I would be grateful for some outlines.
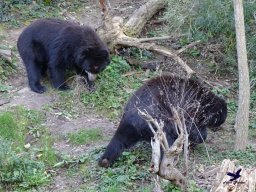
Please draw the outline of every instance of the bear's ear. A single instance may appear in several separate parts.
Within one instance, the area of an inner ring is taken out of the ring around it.
[[[100,58],[104,59],[108,58],[108,54],[109,54],[107,50],[103,49],[98,50],[100,49],[93,49],[91,50],[90,51],[90,56],[94,57],[95,58]]]
[[[106,50],[100,50],[99,53],[100,56],[104,58],[107,58],[109,54],[110,53]]]

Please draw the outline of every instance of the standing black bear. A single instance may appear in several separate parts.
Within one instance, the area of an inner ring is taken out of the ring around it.
[[[169,145],[172,145],[175,140],[178,136],[172,118],[173,117],[170,106],[183,110],[188,133],[189,133],[189,139],[192,144],[198,144],[203,142],[207,136],[207,127],[218,127],[225,121],[227,114],[227,106],[225,101],[217,96],[206,88],[202,87],[197,81],[190,79],[183,79],[173,76],[167,75],[163,75],[150,80],[135,92],[126,105],[120,124],[114,136],[99,161],[99,165],[103,167],[108,167],[120,156],[124,149],[129,147],[138,141],[143,139],[149,141],[153,135],[146,121],[138,115],[138,108],[142,111],[146,110],[153,118],[164,121],[164,129]]]
[[[40,80],[42,75],[46,75],[48,68],[53,86],[61,90],[69,89],[65,82],[64,76],[67,69],[74,68],[78,74],[84,75],[86,77],[89,88],[91,89],[97,73],[101,72],[110,63],[108,50],[106,46],[97,35],[94,30],[87,26],[81,26],[72,22],[56,19],[42,19],[34,22],[25,29],[19,37],[17,44],[18,50],[25,65],[28,77],[29,85],[32,91],[39,93],[42,93],[46,91],[45,87],[41,85]]]

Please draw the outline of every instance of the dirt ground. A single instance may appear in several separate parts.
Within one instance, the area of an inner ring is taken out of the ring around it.
[[[51,107],[59,101],[58,95],[55,91],[42,94],[38,94],[33,92],[29,89],[25,70],[19,55],[15,55],[19,58],[17,73],[8,80],[8,85],[12,85],[12,89],[7,99],[3,101],[5,104],[0,107],[3,110],[8,107],[15,106],[23,106],[28,109],[34,109],[42,112],[46,114],[46,119],[45,126],[49,128],[50,133],[52,133],[53,137],[58,136],[54,143],[54,148],[57,152],[65,155],[76,156],[80,154],[84,154],[98,147],[106,146],[113,134],[116,128],[115,124],[106,118],[99,115],[91,111],[87,111],[86,108],[80,109],[76,119],[69,119],[58,116],[58,110],[51,111],[45,110],[45,106]],[[62,11],[67,20],[74,20],[80,22],[80,23],[89,25],[95,28],[101,24],[100,10],[94,1],[85,1],[84,5],[84,12],[79,15],[73,12]],[[85,127],[92,128],[102,128],[102,135],[104,135],[104,139],[94,144],[89,144],[76,146],[68,143],[66,136],[67,134],[77,132]],[[81,178],[76,178],[70,179],[66,174],[65,170],[61,170],[55,174],[52,184],[48,187],[47,191],[72,191],[79,188],[82,180]],[[139,7],[145,1],[126,1],[115,0],[111,1],[113,13],[126,18],[131,14],[133,10]],[[0,44],[9,45],[10,49],[16,46],[17,39],[24,28],[12,29],[8,31],[0,31],[0,35],[3,35],[7,38],[1,40]]]

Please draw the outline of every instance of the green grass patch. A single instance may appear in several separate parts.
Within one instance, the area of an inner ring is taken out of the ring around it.
[[[11,63],[0,57],[0,86],[0,91],[4,89],[2,88],[6,89],[6,85],[5,87],[2,86],[4,86],[1,82],[2,81],[3,81],[7,80],[8,76],[12,74],[16,71],[16,60],[17,59],[13,58],[13,62],[11,62]]]
[[[214,0],[216,1],[208,0],[188,0],[182,1],[168,0],[169,5],[165,14],[164,19],[167,23],[167,27],[169,32],[176,35],[179,34],[187,34],[181,38],[181,45],[183,46],[198,39],[202,42],[214,43],[220,45],[218,51],[224,54],[221,63],[220,72],[226,72],[230,73],[230,69],[234,70],[236,63],[236,47],[233,5],[232,1],[228,0]],[[243,1],[245,20],[245,24],[248,52],[248,59],[255,63],[256,58],[255,54],[256,50],[255,22],[254,13],[256,6],[255,2],[248,0]],[[195,52],[192,56],[196,55],[200,52]]]
[[[146,78],[143,71],[138,68],[135,72],[123,58],[115,55],[112,59],[111,64],[101,73],[96,81],[96,91],[92,93],[88,94],[89,93],[82,94],[82,101],[86,106],[90,106],[95,108],[99,112],[103,113],[110,118],[115,118],[121,114],[123,107],[132,93],[134,91],[142,85],[142,80]],[[124,75],[124,74],[132,73],[129,75]]]
[[[70,1],[60,0],[57,1],[53,0],[34,1],[30,0],[25,0],[13,1],[5,0],[0,2],[0,9],[2,10],[0,13],[0,22],[2,22],[8,27],[19,27],[23,25],[27,25],[33,20],[41,18],[60,18],[64,17],[65,13],[64,14],[62,13],[66,11],[69,12],[76,12],[76,15],[81,9],[82,11],[82,7],[81,5],[85,4],[83,1],[79,0]]]
[[[88,144],[95,141],[98,141],[103,138],[102,133],[100,128],[94,128],[90,129],[85,129],[81,130],[76,133],[69,133],[68,136],[69,141],[73,144],[79,145],[84,144]]]
[[[21,152],[17,155],[13,148],[12,142],[8,140],[2,139],[0,137],[0,181],[2,187],[10,189],[19,188],[26,189],[44,184],[49,181],[49,176],[45,172],[46,168],[43,162],[37,161],[31,158],[29,153],[25,152]]]
[[[11,27],[19,27],[29,21],[29,22],[34,19],[50,17],[58,18],[59,17],[60,9],[56,4],[51,3],[51,4],[40,1],[33,2],[29,0],[30,1],[3,1],[0,5],[1,6],[3,11],[0,15],[0,21],[5,22],[6,26]]]
[[[244,150],[242,151],[237,151],[230,149],[234,146],[232,142],[233,141],[228,141],[225,143],[220,144],[220,147],[216,146],[215,147],[207,148],[211,159],[209,160],[207,156],[207,153],[204,146],[202,145],[198,145],[191,155],[194,158],[196,158],[198,163],[207,165],[219,163],[223,161],[225,159],[238,160],[238,164],[241,165],[248,167],[255,167],[256,165],[256,150],[249,146]]]
[[[41,113],[33,110],[29,110],[22,107],[13,107],[4,112],[0,113],[0,181],[2,189],[11,190],[19,190],[30,189],[47,183],[50,179],[49,175],[46,173],[47,167],[56,163],[57,159],[54,151],[52,148],[52,139],[44,126],[42,125],[44,117]]]
[[[84,176],[86,181],[85,186],[90,186],[91,191],[103,192],[126,191],[148,191],[146,190],[152,191],[151,179],[151,175],[149,172],[149,167],[151,152],[148,144],[140,143],[132,149],[128,151],[123,152],[122,156],[119,159],[112,167],[108,169],[102,168],[97,165],[97,159],[103,154],[103,149],[95,150],[89,154],[89,159],[88,157],[87,162],[80,167],[81,172]]]
[[[13,115],[9,112],[7,112],[0,115],[0,135],[2,138],[18,142],[18,144],[20,144],[24,142],[24,126],[18,126],[17,122],[15,121]]]

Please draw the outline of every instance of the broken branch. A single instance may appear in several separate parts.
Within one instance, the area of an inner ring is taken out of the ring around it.
[[[149,0],[146,4],[142,5],[139,9],[135,10],[132,15],[124,26],[124,34],[128,35],[129,36],[135,36],[139,34],[145,25],[148,20],[167,4],[167,0]]]

